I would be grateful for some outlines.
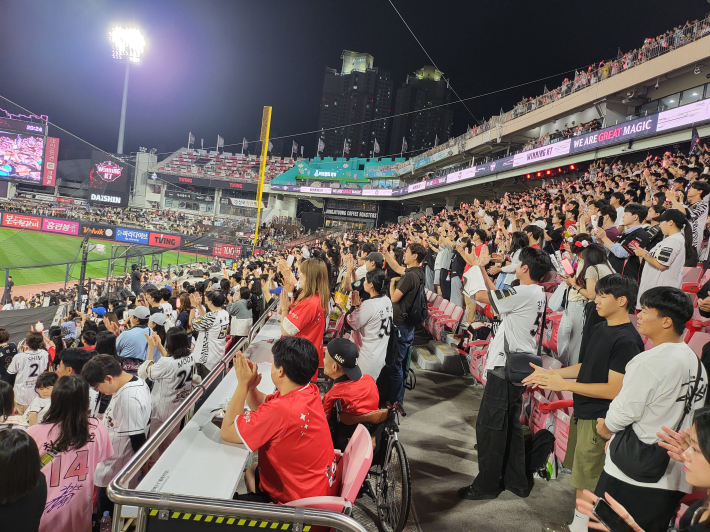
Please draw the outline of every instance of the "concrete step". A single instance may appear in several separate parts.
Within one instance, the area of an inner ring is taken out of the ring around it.
[[[420,367],[425,370],[429,370],[443,372],[443,366],[439,358],[430,352],[426,346],[413,346],[413,358]]]
[[[434,340],[430,341],[428,346],[429,350],[440,362],[442,366],[442,372],[453,374],[461,374],[462,370],[462,365],[458,351],[450,345],[446,343]]]

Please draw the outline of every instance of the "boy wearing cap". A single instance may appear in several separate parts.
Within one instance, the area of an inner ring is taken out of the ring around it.
[[[148,322],[150,317],[150,312],[148,308],[144,306],[137,306],[133,311],[130,320],[132,328],[120,334],[116,342],[116,349],[118,357],[136,359],[142,361],[146,360],[148,347],[145,333],[149,332]]]
[[[343,411],[349,414],[358,415],[369,413],[378,409],[379,401],[379,393],[374,379],[369,375],[363,375],[357,363],[358,357],[357,347],[352,341],[342,338],[335,338],[328,343],[325,354],[324,365],[324,373],[334,380],[333,387],[324,395],[323,404],[326,418],[330,418],[332,408],[335,400],[340,398]]]
[[[362,259],[364,268],[364,271],[360,277],[355,281],[351,283],[351,266],[354,267],[354,264],[348,266],[349,270],[345,277],[345,281],[343,287],[346,292],[353,291],[357,291],[360,297],[360,301],[366,301],[370,296],[364,288],[365,277],[366,273],[376,268],[383,268],[384,262],[384,257],[380,252],[372,251]],[[355,270],[356,274],[361,270],[361,267]]]

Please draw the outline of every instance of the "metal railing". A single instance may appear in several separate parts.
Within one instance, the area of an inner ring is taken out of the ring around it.
[[[276,307],[278,300],[273,301],[252,328],[249,337],[241,340],[226,354],[221,361],[193,391],[178,408],[147,441],[112,481],[107,489],[108,496],[115,504],[113,527],[113,532],[120,532],[121,523],[120,516],[122,506],[137,506],[139,510],[136,526],[136,532],[145,532],[147,524],[147,508],[159,509],[159,519],[162,512],[174,511],[195,514],[204,514],[228,517],[238,517],[255,520],[294,523],[331,527],[346,532],[367,532],[365,528],[350,517],[334,512],[283,506],[274,504],[253,503],[234,500],[182,495],[134,490],[127,487],[129,481],[133,478],[171,432],[205,393],[207,389],[227,374],[234,353],[249,346],[268,319],[270,314]]]

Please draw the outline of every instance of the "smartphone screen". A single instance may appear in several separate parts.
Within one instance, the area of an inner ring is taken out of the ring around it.
[[[605,526],[612,532],[632,532],[634,531],[633,527],[614,511],[605,499],[599,498],[595,504],[592,510],[593,515]]]
[[[561,264],[561,265],[563,269],[568,275],[573,276],[575,272],[574,273],[574,269],[568,259],[562,259]]]

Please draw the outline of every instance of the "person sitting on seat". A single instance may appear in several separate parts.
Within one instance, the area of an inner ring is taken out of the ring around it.
[[[330,418],[333,405],[335,400],[340,399],[343,412],[353,415],[361,415],[377,410],[379,402],[379,394],[374,379],[369,375],[363,375],[358,364],[358,351],[356,346],[352,341],[342,338],[335,338],[328,343],[325,355],[324,370],[326,375],[334,380],[333,386],[324,396],[323,403],[326,419]]]
[[[309,382],[318,368],[318,353],[312,342],[302,337],[282,337],[272,346],[273,362],[271,369],[271,379],[278,391],[268,396],[257,389],[262,377],[257,371],[257,365],[248,360],[238,351],[234,358],[234,369],[238,382],[236,390],[226,410],[221,429],[221,438],[228,442],[244,444],[250,452],[259,450],[259,463],[245,471],[245,480],[248,493],[235,495],[235,499],[266,503],[285,503],[304,498],[334,495],[337,488],[336,479],[337,464],[327,421],[323,412],[318,386]],[[250,410],[243,414],[245,400]]]

